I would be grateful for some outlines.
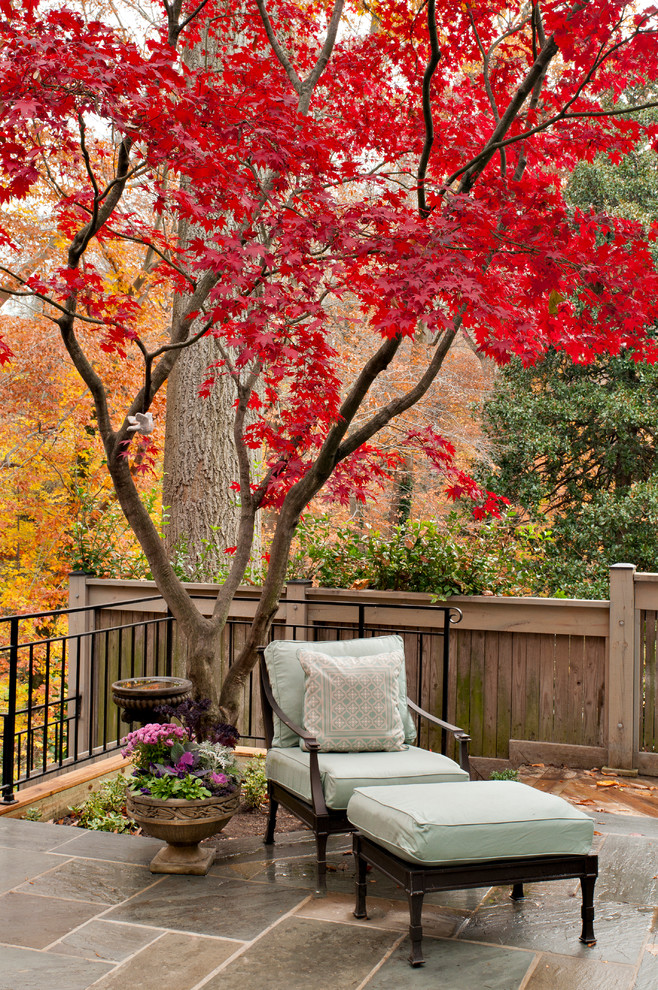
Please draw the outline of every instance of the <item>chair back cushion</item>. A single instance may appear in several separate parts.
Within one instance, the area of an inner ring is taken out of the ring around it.
[[[399,673],[405,657],[401,651],[362,657],[336,657],[299,649],[299,659],[305,674],[305,688],[303,714],[303,726],[317,739],[322,752],[396,751],[404,748],[404,730],[399,709]],[[301,748],[306,748],[302,741]]]
[[[347,656],[360,657],[403,650],[403,639],[398,635],[324,642],[281,640],[274,641],[267,646],[264,652],[265,660],[275,700],[287,715],[298,725],[303,725],[303,709],[305,677],[298,655],[301,648],[335,657]],[[399,709],[404,729],[406,743],[414,743],[416,735],[415,727],[406,703],[407,690],[405,665],[402,663],[399,676]],[[299,745],[299,736],[274,716],[273,747],[295,747]]]

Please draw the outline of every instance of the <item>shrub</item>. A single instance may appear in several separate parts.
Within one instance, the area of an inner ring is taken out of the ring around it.
[[[136,831],[138,827],[136,823],[127,816],[125,808],[126,788],[129,781],[125,775],[119,775],[112,780],[106,782],[84,802],[70,809],[73,815],[78,818],[77,825],[90,830],[94,830],[125,833]]]
[[[248,808],[257,809],[265,802],[267,793],[267,781],[265,771],[265,758],[262,756],[256,756],[249,760],[243,772],[242,789],[242,795],[244,802]]]
[[[442,599],[455,595],[527,594],[542,564],[545,544],[550,541],[550,535],[534,526],[517,526],[513,512],[500,519],[477,523],[453,511],[444,521],[415,521],[396,527],[389,537],[371,528],[349,524],[337,529],[328,516],[306,518],[299,525],[288,578],[309,578],[323,587],[351,587],[424,592],[433,594]]]
[[[505,781],[511,780],[514,781],[518,781],[518,770],[510,768],[499,771],[492,771],[490,774],[490,780]]]

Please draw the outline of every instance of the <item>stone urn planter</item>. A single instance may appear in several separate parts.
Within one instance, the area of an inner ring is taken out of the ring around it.
[[[193,685],[189,679],[167,676],[159,677],[137,677],[119,681],[112,683],[112,699],[117,706],[122,709],[122,720],[128,723],[136,722],[143,725],[153,722],[168,722],[168,716],[159,716],[154,710],[163,705],[176,706],[191,697]]]
[[[157,853],[149,865],[152,873],[206,875],[214,858],[214,849],[201,849],[198,842],[220,832],[240,806],[241,790],[240,785],[234,792],[225,796],[214,796],[197,800],[173,799],[162,800],[138,793],[128,792],[126,805],[128,814],[140,825],[147,834],[166,841],[167,845]]]

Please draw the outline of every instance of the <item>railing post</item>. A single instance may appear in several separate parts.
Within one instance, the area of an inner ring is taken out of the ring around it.
[[[635,596],[634,585],[635,565],[621,562],[610,567],[610,597],[609,642],[606,684],[608,711],[608,766],[615,769],[633,769],[634,749],[635,689]]]
[[[69,716],[75,714],[76,752],[80,757],[87,753],[91,756],[92,743],[89,720],[87,714],[91,702],[90,693],[92,689],[91,678],[91,644],[89,635],[84,635],[89,629],[90,613],[86,611],[74,611],[68,615],[69,652],[68,657],[68,693],[70,698],[77,698],[78,702],[70,702],[71,707],[75,704],[75,713],[70,711]],[[88,605],[87,572],[77,571],[69,573],[69,609],[82,609]]]
[[[286,589],[286,610],[285,639],[291,640],[298,639],[310,639],[308,627],[308,607],[306,603],[306,589],[311,586],[312,581],[305,579],[298,579],[287,582]],[[296,627],[303,627],[304,631],[301,637],[296,632]]]
[[[14,796],[16,711],[18,667],[19,617],[14,615],[10,620],[9,678],[8,695],[8,711],[3,717],[3,743],[2,782],[3,804],[12,804],[17,800]]]

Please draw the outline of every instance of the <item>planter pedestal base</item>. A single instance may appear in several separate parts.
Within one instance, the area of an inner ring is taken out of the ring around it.
[[[214,849],[201,848],[198,843],[220,831],[239,808],[241,791],[239,787],[229,795],[190,800],[178,799],[161,800],[139,793],[129,792],[126,801],[127,812],[143,829],[146,834],[163,840],[168,844],[157,853],[150,864],[151,873],[206,875],[214,858]]]
[[[206,875],[214,860],[214,849],[205,849],[197,845],[178,845],[169,843],[159,851],[150,863],[150,872],[156,874],[178,874],[202,876]]]

